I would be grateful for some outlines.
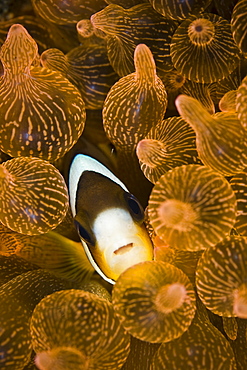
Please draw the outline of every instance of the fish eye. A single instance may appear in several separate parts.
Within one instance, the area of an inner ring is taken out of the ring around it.
[[[79,222],[75,220],[75,223],[80,237],[87,243],[91,245],[94,245],[95,243],[95,239],[92,233],[83,226]]]
[[[125,199],[127,203],[128,207],[133,218],[137,221],[142,221],[144,218],[144,213],[143,209],[141,205],[137,199],[133,194],[125,192]]]

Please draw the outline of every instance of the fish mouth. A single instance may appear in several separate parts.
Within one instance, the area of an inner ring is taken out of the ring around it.
[[[122,255],[128,252],[133,248],[134,244],[132,243],[127,243],[129,244],[125,244],[125,245],[120,247],[116,250],[114,252],[115,255]]]

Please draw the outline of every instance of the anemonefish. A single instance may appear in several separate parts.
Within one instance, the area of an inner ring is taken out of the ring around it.
[[[95,159],[87,155],[81,154],[77,154],[72,161],[69,172],[69,180],[68,184],[71,209],[82,244],[91,263],[97,272],[108,282],[114,284],[121,273],[129,267],[137,263],[153,259],[153,246],[145,227],[143,223],[144,217],[143,209],[135,196],[131,194],[123,183],[105,166]]]

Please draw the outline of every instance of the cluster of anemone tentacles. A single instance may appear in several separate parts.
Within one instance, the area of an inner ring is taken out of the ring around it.
[[[247,95],[247,0],[205,1],[145,0],[26,0],[22,3],[4,0],[0,12],[0,368],[4,370],[75,370],[79,369],[114,370],[206,369],[243,370],[247,368]],[[69,205],[67,174],[71,159],[75,153],[89,151],[97,154],[139,200],[145,210],[145,224],[153,246],[153,260],[135,264],[121,273],[113,286],[99,277],[89,262],[77,235]]]

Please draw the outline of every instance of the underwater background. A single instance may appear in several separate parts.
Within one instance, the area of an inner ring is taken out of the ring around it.
[[[75,370],[80,369],[119,370],[247,369],[247,39],[247,0],[22,0],[0,0],[0,368],[4,370]],[[100,176],[84,184],[79,175],[76,193],[76,216],[69,184],[72,160],[80,153],[91,156],[104,165],[114,174],[114,186]],[[109,216],[103,229],[95,226],[101,211],[116,208],[121,201],[128,212],[129,227],[117,216]],[[112,252],[110,240],[120,240],[123,246]],[[143,244],[139,245],[129,238],[132,228]],[[107,240],[103,247],[100,240]]]

